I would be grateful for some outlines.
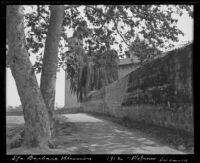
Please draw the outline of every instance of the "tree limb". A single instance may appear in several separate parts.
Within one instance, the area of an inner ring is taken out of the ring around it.
[[[65,8],[65,10],[73,8],[77,7],[75,8],[82,6],[80,5],[67,5],[69,6],[65,6],[64,10]]]
[[[114,19],[113,21],[115,25],[114,24],[116,31],[117,29],[117,32],[123,40],[123,41],[126,45],[130,47],[130,46],[125,39],[119,30],[118,30],[116,21]]]
[[[117,32],[120,36],[125,44],[128,46],[130,46],[125,39],[117,27],[117,24],[114,18],[108,15],[107,15],[100,10],[90,5],[86,5],[86,7],[92,8],[94,10],[98,12],[105,17],[106,17],[113,20],[113,21],[115,25],[114,26]]]

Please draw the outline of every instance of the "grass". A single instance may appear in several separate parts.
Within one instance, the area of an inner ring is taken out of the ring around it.
[[[21,116],[9,116],[7,117],[6,134],[6,136],[7,154],[28,154],[32,153],[37,154],[65,154],[70,152],[60,148],[59,146],[64,145],[66,145],[70,142],[65,137],[77,131],[76,125],[73,123],[67,121],[67,118],[61,115],[57,115],[55,118],[54,130],[54,134],[51,141],[53,144],[53,146],[49,147],[54,149],[36,148],[27,149],[27,148],[22,146],[23,141],[24,137],[24,130],[23,117]],[[17,122],[21,122],[22,123],[17,123]]]

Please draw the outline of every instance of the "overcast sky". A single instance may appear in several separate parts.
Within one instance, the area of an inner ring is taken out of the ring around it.
[[[6,68],[6,106],[17,106],[21,104],[17,91],[15,82],[13,78],[9,68]],[[183,44],[188,41],[192,41],[193,39],[193,19],[188,16],[187,14],[183,14],[182,17],[180,17],[177,25],[179,29],[180,29],[183,31],[184,35],[179,37],[179,41],[177,44],[177,46]],[[64,91],[65,85],[64,78],[65,80],[65,75],[63,70],[61,70],[61,71],[57,73],[56,90],[56,104],[61,107],[64,106]],[[40,80],[40,75],[37,75],[37,79],[39,83]],[[31,58],[31,60],[34,60],[34,58]]]

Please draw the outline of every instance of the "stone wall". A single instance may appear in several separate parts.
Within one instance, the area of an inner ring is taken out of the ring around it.
[[[125,76],[131,72],[137,69],[138,67],[138,63],[133,64],[135,63],[131,64],[119,65],[118,68],[118,75],[119,79]]]
[[[144,122],[144,123],[153,124],[165,127],[181,130],[188,132],[193,133],[193,119],[192,74],[192,44],[185,47],[170,52],[165,56],[157,59],[144,65],[115,82],[100,90],[93,93],[88,97],[84,101],[81,105],[82,110],[85,111],[96,112],[108,114],[120,118],[126,118],[130,120]]]

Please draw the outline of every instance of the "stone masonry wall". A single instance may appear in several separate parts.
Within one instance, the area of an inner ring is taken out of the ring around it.
[[[81,105],[82,110],[87,112],[97,112],[107,114],[121,118],[127,118],[134,121],[138,121],[150,124],[181,130],[188,132],[193,133],[193,119],[192,74],[192,43],[186,47],[169,52],[166,56],[157,59],[142,66],[119,80],[96,92],[87,97]]]
[[[138,68],[138,64],[136,63],[134,64],[122,65],[118,66],[118,75],[119,79],[125,76],[131,72]]]

